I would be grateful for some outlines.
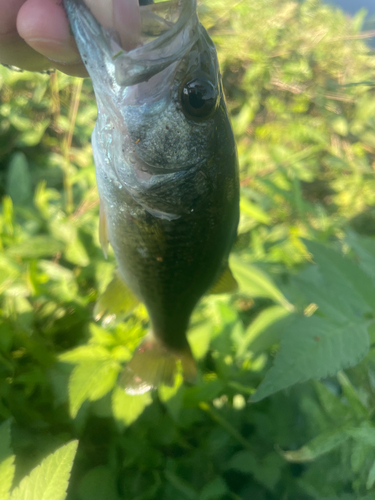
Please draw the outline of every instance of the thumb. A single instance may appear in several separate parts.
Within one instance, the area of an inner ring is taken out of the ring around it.
[[[90,10],[103,27],[113,29],[117,31],[121,39],[122,45],[125,50],[130,50],[137,46],[140,33],[140,16],[138,0],[84,0],[85,3]]]

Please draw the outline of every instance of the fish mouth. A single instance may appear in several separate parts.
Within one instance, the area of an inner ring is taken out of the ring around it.
[[[166,68],[173,63],[183,58],[196,42],[199,36],[199,23],[196,11],[196,0],[172,0],[140,7],[141,25],[141,46],[127,52],[121,49],[114,55],[115,65],[115,74],[117,83],[122,86],[128,86],[143,82]]]
[[[64,0],[65,7],[71,22],[74,17],[79,17],[80,29],[86,32],[86,38],[96,39],[102,46],[107,64],[113,65],[114,70],[113,75],[118,86],[127,87],[147,81],[177,61],[181,60],[190,50],[199,38],[199,23],[197,15],[197,0],[172,0],[140,6],[141,34],[138,46],[131,50],[127,51],[122,48],[119,34],[114,30],[107,29],[100,25],[86,5],[80,0]]]

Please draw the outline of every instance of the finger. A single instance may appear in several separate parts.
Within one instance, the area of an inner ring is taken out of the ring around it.
[[[130,50],[136,47],[137,45],[140,33],[140,16],[138,0],[85,0],[86,4],[97,19],[104,27],[115,29],[119,34],[121,38],[123,48],[126,50]]]
[[[18,12],[25,0],[0,0],[0,10],[1,14],[0,21],[0,63],[12,65],[25,69],[32,70],[44,70],[51,66],[49,62],[42,56],[33,50],[21,39],[17,33],[16,21]]]
[[[0,0],[0,10],[1,14],[0,21],[0,40],[8,35],[12,35],[16,34],[16,24],[17,14],[20,8],[25,1],[26,0],[14,0],[10,2],[7,0]]]
[[[49,59],[65,64],[76,64],[80,63],[80,57],[72,35],[70,33],[69,24],[62,5],[54,0],[27,0],[22,6],[18,13],[17,22],[17,28],[20,35],[33,49],[42,54]]]

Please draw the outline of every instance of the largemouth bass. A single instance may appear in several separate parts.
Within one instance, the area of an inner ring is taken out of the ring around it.
[[[129,392],[142,392],[161,383],[172,385],[177,363],[180,359],[185,380],[194,381],[196,374],[196,366],[186,336],[190,316],[199,299],[218,282],[221,288],[228,290],[236,284],[228,268],[228,256],[236,236],[239,214],[239,186],[236,148],[227,112],[215,48],[205,29],[199,22],[196,10],[196,0],[179,0],[140,7],[142,23],[142,45],[128,52],[121,49],[119,36],[103,28],[80,0],[63,0],[80,53],[92,80],[98,107],[98,116],[92,137],[92,143],[100,201],[100,239],[105,253],[108,240],[114,251],[121,277],[147,308],[151,324],[150,333],[135,352],[122,377],[122,383]]]

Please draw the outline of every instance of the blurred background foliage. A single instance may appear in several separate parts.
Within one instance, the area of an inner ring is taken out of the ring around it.
[[[185,387],[178,376],[175,386],[139,396],[128,396],[115,384],[120,370],[147,329],[147,314],[141,304],[129,315],[94,320],[94,304],[111,279],[115,268],[113,253],[105,261],[98,240],[98,200],[90,141],[97,110],[90,82],[55,73],[44,75],[0,69],[0,196],[0,421],[11,419],[13,449],[17,459],[13,487],[49,454],[73,439],[80,440],[68,491],[68,500],[176,500],[254,499],[259,500],[343,500],[374,499],[375,469],[375,323],[375,58],[362,31],[363,11],[350,20],[341,11],[312,0],[302,2],[282,0],[239,1],[230,6],[224,0],[212,0],[200,6],[200,17],[217,46],[228,105],[238,145],[241,175],[241,222],[230,265],[241,286],[237,294],[203,298],[193,315],[189,337],[201,374],[195,387]],[[74,443],[54,453],[72,453]]]

